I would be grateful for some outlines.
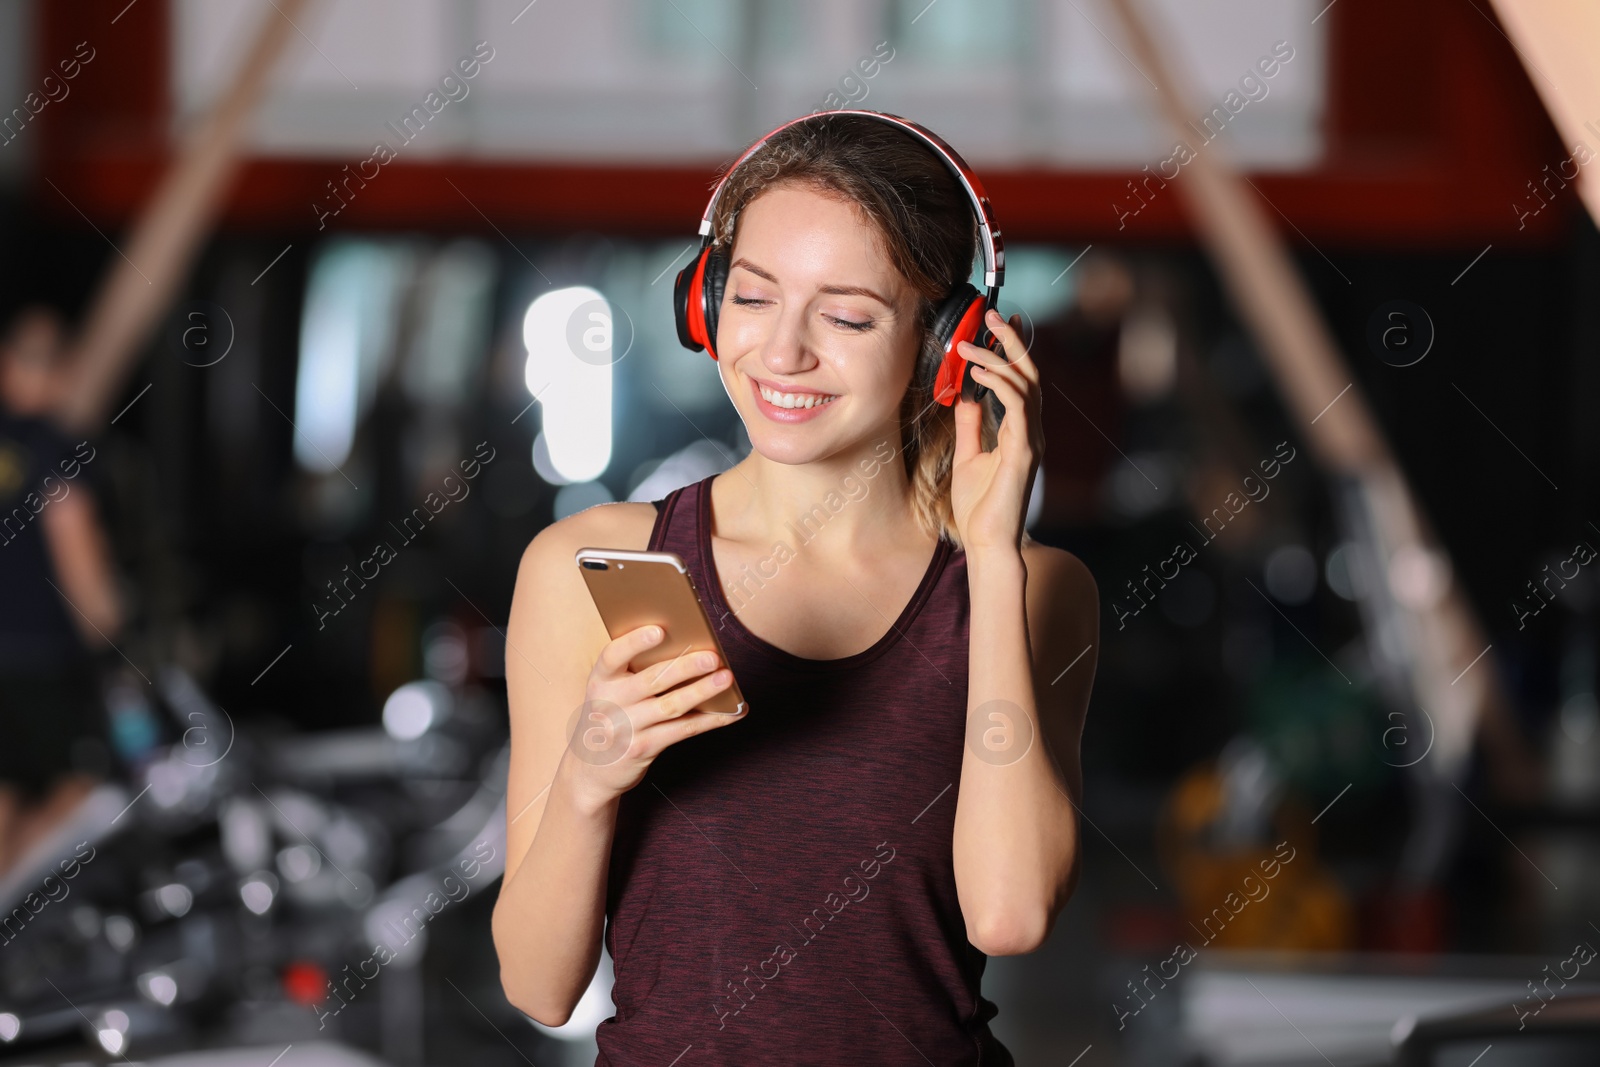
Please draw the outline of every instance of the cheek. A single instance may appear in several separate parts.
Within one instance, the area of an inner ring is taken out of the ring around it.
[[[886,347],[879,362],[883,369],[884,387],[897,403],[908,387],[913,384],[913,379],[921,353],[923,337],[920,331],[901,331]]]
[[[731,300],[725,299],[718,316],[716,336],[717,351],[721,354],[736,359],[747,354],[758,354],[765,339],[765,329],[760,318],[732,304]]]
[[[866,408],[876,413],[895,411],[910,381],[913,361],[903,342],[887,343],[885,338],[847,338],[818,354],[822,363],[827,366],[830,379],[838,383],[851,398],[856,409]]]
[[[730,304],[725,304],[723,313],[719,315],[715,334],[720,363],[726,366],[741,364],[747,358],[753,361],[759,361],[766,339],[766,331],[757,317],[747,314]],[[745,367],[753,373],[761,373],[752,367]]]

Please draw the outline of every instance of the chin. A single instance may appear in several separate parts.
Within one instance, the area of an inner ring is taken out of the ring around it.
[[[745,420],[746,431],[751,441],[753,451],[770,461],[787,465],[799,465],[825,458],[836,449],[833,433],[823,435],[804,425],[792,427],[762,425],[762,417],[758,414]]]
[[[762,416],[757,414],[752,418],[745,418],[744,424],[754,452],[771,462],[791,466],[825,462],[843,456],[851,456],[861,449],[871,449],[874,443],[884,437],[880,423],[814,429],[808,425],[786,426],[762,425]]]

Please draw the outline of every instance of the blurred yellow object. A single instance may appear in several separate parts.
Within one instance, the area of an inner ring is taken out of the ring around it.
[[[420,625],[417,605],[409,600],[398,598],[379,598],[374,606],[370,636],[370,675],[373,695],[380,702],[401,685],[419,678],[420,668],[418,649]]]
[[[1216,828],[1223,811],[1223,779],[1210,763],[1187,773],[1175,786],[1158,820],[1156,847],[1175,884],[1184,916],[1198,940],[1190,943],[1198,950],[1210,945],[1223,948],[1322,951],[1353,949],[1356,929],[1353,905],[1347,893],[1316,859],[1314,829],[1281,808],[1273,822],[1281,842],[1272,847],[1220,845]]]

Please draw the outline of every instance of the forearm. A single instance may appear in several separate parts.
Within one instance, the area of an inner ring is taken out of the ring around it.
[[[95,651],[114,643],[122,624],[122,613],[109,546],[86,492],[81,491],[61,498],[42,511],[41,521],[53,564],[62,586],[62,591],[73,609],[70,613],[86,645]]]
[[[506,996],[519,1009],[549,1026],[564,1022],[590,982],[598,960],[603,929],[607,877],[618,806],[617,799],[602,805],[587,804],[573,787],[569,756],[564,755],[549,789],[538,830],[513,877],[503,884],[493,917],[493,932]]]
[[[1042,939],[1066,895],[1077,852],[1077,820],[1049,751],[1037,712],[1025,599],[1027,572],[1019,552],[968,555],[968,568],[971,605],[968,728],[954,832],[954,862],[958,893],[973,942],[993,954],[1030,951]]]

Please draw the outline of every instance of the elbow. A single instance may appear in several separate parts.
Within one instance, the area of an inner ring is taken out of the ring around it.
[[[512,1003],[526,1016],[536,1022],[547,1027],[554,1028],[562,1026],[571,1019],[572,1007],[564,1010],[544,1010],[537,1007],[525,1007]]]
[[[976,924],[969,924],[968,938],[974,947],[988,956],[1003,956],[1028,954],[1040,948],[1049,935],[1051,924],[1047,909],[1014,908],[998,914],[981,918]]]
[[[538,996],[525,981],[520,981],[507,974],[503,967],[501,973],[501,986],[507,1001],[521,1013],[539,1024],[550,1027],[558,1027],[568,1022],[575,1008],[575,1003],[557,1004]]]
[[[576,997],[564,996],[550,988],[550,982],[527,965],[508,964],[507,960],[515,960],[524,953],[513,945],[506,943],[501,925],[503,918],[497,908],[491,926],[500,964],[500,980],[503,993],[508,1003],[530,1019],[545,1026],[556,1027],[563,1025],[569,1020],[582,993],[580,989]]]

